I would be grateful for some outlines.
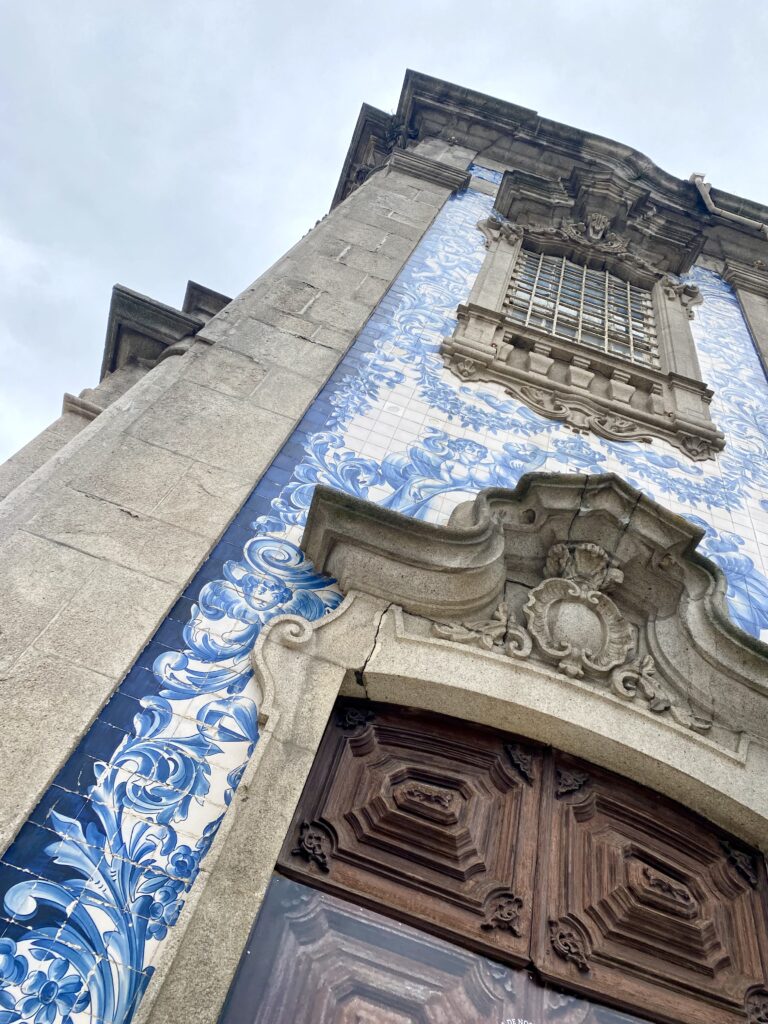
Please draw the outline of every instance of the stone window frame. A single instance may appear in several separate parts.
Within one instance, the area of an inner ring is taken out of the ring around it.
[[[584,222],[563,221],[557,226],[516,224],[496,214],[477,224],[485,239],[487,254],[466,304],[457,307],[458,329],[440,347],[445,364],[462,379],[498,382],[512,395],[543,416],[564,422],[578,433],[591,432],[610,440],[644,441],[665,440],[694,461],[712,459],[725,445],[725,437],[710,418],[709,407],[713,394],[703,380],[689,321],[702,298],[697,287],[659,269],[628,246],[626,239],[609,229],[610,221],[600,213],[587,214]],[[591,269],[604,270],[650,293],[655,324],[659,367],[639,363],[550,334],[532,325],[518,324],[504,313],[506,295],[522,247],[529,251],[562,257]]]

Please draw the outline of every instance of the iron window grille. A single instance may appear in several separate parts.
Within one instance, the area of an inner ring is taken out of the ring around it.
[[[642,365],[659,368],[660,364],[651,293],[633,285],[606,271],[589,269],[563,257],[540,254],[521,248],[514,268],[503,311],[514,322],[537,328],[557,337]]]

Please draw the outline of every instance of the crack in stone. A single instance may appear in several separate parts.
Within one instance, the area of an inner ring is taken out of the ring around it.
[[[379,617],[370,651],[366,656],[362,666],[354,672],[356,683],[363,688],[366,699],[371,700],[370,696],[367,690],[367,685],[365,681],[365,672],[369,662],[373,655],[377,644],[384,617],[394,605],[394,602],[389,602]]]

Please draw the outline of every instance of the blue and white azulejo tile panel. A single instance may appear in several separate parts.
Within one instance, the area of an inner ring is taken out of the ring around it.
[[[768,388],[732,292],[715,276],[701,269],[692,275],[706,297],[693,325],[706,380],[715,388],[714,418],[727,433],[727,446],[716,462],[694,465],[664,444],[623,444],[579,436],[537,415],[492,385],[463,384],[444,369],[438,351],[441,338],[453,332],[455,306],[466,299],[485,252],[476,223],[491,211],[492,198],[468,190],[449,201],[306,416],[5,855],[0,867],[0,1024],[128,1024],[141,998],[162,948],[216,832],[258,738],[255,693],[247,656],[265,622],[285,612],[316,620],[341,603],[336,582],[316,572],[298,546],[314,486],[318,481],[426,521],[445,522],[455,505],[488,486],[513,486],[525,471],[617,472],[656,499],[706,526],[705,551],[728,576],[730,611],[741,627],[755,635],[768,628]]]

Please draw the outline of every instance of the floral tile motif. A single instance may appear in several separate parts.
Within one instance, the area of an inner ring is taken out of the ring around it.
[[[512,487],[526,471],[614,472],[707,529],[703,549],[728,576],[731,616],[754,636],[768,628],[768,580],[763,574],[768,544],[768,387],[733,293],[715,275],[699,269],[691,275],[705,295],[693,326],[705,378],[716,392],[712,415],[728,437],[717,462],[693,465],[665,444],[616,443],[572,434],[567,428],[537,415],[493,385],[463,384],[444,369],[438,351],[442,337],[453,332],[456,305],[466,299],[485,252],[476,222],[489,214],[493,199],[469,190],[448,202],[357,340],[198,574],[50,789],[0,865],[0,1024],[128,1024],[259,737],[248,654],[263,626],[278,614],[294,613],[315,621],[335,608],[343,598],[335,581],[315,571],[298,546],[314,487],[318,481],[426,521],[445,522],[455,506],[489,485]],[[497,184],[500,173],[472,165],[473,174]]]

